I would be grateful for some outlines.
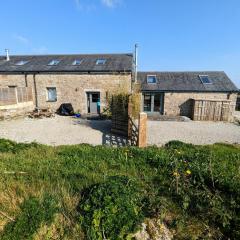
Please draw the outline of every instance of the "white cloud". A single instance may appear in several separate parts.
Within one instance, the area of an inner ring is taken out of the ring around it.
[[[101,0],[102,4],[109,8],[113,8],[120,4],[120,0]]]
[[[14,38],[20,42],[24,44],[29,44],[30,43],[29,39],[21,35],[14,35]]]

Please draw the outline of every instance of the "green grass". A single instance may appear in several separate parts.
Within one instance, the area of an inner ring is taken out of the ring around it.
[[[18,144],[5,140],[0,140],[0,239],[105,239],[116,239],[116,233],[124,233],[119,239],[131,238],[130,232],[137,228],[140,217],[128,222],[125,217],[128,212],[134,215],[131,207],[135,208],[136,216],[153,217],[158,216],[173,231],[175,239],[240,239],[240,148],[236,145],[217,144],[209,146],[195,146],[175,141],[168,144],[164,148],[150,147],[145,149],[131,148],[114,148],[99,146],[95,147],[87,145],[52,147],[35,144]],[[131,189],[123,190],[121,181],[114,183],[109,180],[116,176],[120,179],[128,179],[138,186],[140,195]],[[114,217],[113,213],[117,215],[121,215],[123,220],[119,221]],[[91,205],[90,211],[86,213],[86,203]],[[103,200],[100,205],[96,200],[100,195]],[[109,232],[104,233],[102,226],[108,227]],[[85,195],[89,191],[96,195]],[[119,203],[119,207],[113,207],[114,203]],[[102,218],[96,217],[97,213],[101,214]],[[96,219],[102,220],[96,225]],[[91,226],[91,233],[86,229]],[[109,200],[108,195],[114,196]],[[136,196],[131,200],[130,196]]]

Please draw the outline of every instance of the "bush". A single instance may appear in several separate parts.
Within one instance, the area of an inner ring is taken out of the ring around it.
[[[57,207],[55,199],[49,195],[45,195],[42,201],[34,197],[30,197],[27,201],[26,199],[20,207],[21,211],[20,216],[17,216],[14,222],[11,222],[5,226],[3,233],[0,237],[3,240],[10,240],[14,239],[19,240],[28,240],[33,239],[33,235],[38,229],[42,223],[49,224],[53,221],[54,214],[57,212]]]
[[[134,181],[126,177],[117,176],[108,178],[104,183],[94,185],[88,189],[83,194],[83,198],[80,204],[80,208],[82,215],[81,219],[83,227],[84,227],[87,239],[95,240],[106,239],[112,240],[125,239],[129,233],[134,232],[143,219],[142,206],[142,195],[138,184]]]

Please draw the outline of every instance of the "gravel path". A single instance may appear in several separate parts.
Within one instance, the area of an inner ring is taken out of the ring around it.
[[[19,142],[30,142],[35,141],[43,144],[52,145],[66,145],[83,143],[87,143],[95,145],[106,144],[110,145],[115,144],[121,146],[125,144],[125,139],[114,135],[110,133],[111,123],[110,121],[90,121],[74,119],[69,117],[64,117],[56,116],[55,118],[35,119],[20,119],[8,121],[0,121],[0,138],[10,139]],[[240,126],[229,123],[197,122],[190,122],[148,121],[148,144],[162,145],[172,140],[179,140],[190,143],[197,144],[209,144],[217,142],[238,143],[240,144]]]
[[[108,132],[111,125],[110,121],[91,121],[91,125],[85,121],[81,121],[68,117],[63,117],[57,116],[53,118],[35,119],[31,119],[27,118],[0,122],[0,138],[5,138],[13,140],[19,142],[31,142],[35,141],[39,143],[50,145],[67,145],[83,143],[87,143],[91,144],[96,145],[102,144],[104,140],[103,137],[103,133]]]
[[[179,140],[187,143],[200,144],[198,145],[207,144],[212,144],[217,142],[226,143],[236,143],[240,144],[240,126],[236,125],[232,123],[214,122],[196,122],[192,121],[188,122],[171,122],[167,121],[157,122],[152,121],[148,123],[148,144],[162,145],[172,140]]]

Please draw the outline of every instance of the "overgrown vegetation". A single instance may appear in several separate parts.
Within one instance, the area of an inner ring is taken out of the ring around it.
[[[144,217],[158,217],[167,225],[174,235],[174,239],[240,239],[240,147],[236,145],[217,144],[209,146],[196,146],[175,141],[171,142],[162,148],[150,147],[145,149],[129,148],[113,148],[101,146],[94,147],[87,145],[52,147],[35,144],[18,144],[5,140],[0,140],[0,239],[128,239],[132,239],[131,233],[135,232]]]
[[[25,200],[20,206],[20,211],[18,216],[17,214],[15,221],[11,222],[6,225],[3,233],[1,237],[2,240],[19,239],[33,239],[33,236],[37,231],[43,223],[49,224],[53,221],[53,217],[57,210],[57,206],[55,200],[51,196],[45,195],[42,201],[35,197],[30,196],[29,199]]]
[[[80,205],[80,209],[82,214],[80,218],[88,239],[111,239],[115,240],[120,239],[125,239],[129,233],[134,232],[144,219],[142,210],[143,202],[143,197],[137,182],[122,176],[110,177],[103,183],[97,184],[92,186],[83,193],[84,197]]]
[[[104,113],[102,114],[106,114],[108,118],[111,118],[112,117],[112,113],[118,111],[116,112],[121,112],[123,116],[128,116],[128,106],[130,102],[131,111],[130,112],[131,116],[133,119],[137,119],[141,110],[141,93],[135,92],[137,93],[130,94],[130,95],[127,93],[123,93],[111,94],[113,95],[108,94],[107,101],[107,106],[104,110]]]

